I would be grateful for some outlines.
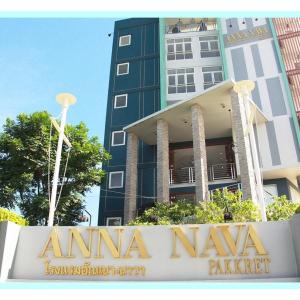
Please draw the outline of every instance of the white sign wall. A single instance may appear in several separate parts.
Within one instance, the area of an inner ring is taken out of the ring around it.
[[[297,264],[300,260],[300,236],[297,229],[300,225],[300,214],[290,222],[268,222],[237,224],[165,226],[85,227],[22,227],[19,234],[17,246],[9,251],[15,251],[8,277],[16,279],[101,280],[209,280],[299,277]],[[5,262],[6,252],[0,254]],[[5,271],[0,264],[1,277]]]

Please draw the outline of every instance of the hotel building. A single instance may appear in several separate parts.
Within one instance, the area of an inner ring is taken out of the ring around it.
[[[114,33],[106,118],[104,146],[111,154],[113,158],[103,167],[107,174],[101,186],[98,225],[125,224],[158,201],[164,202],[182,199],[194,202],[208,200],[212,191],[218,188],[242,189],[244,199],[251,199],[264,210],[264,205],[272,200],[272,196],[286,195],[292,201],[300,200],[298,181],[300,174],[300,135],[298,119],[299,111],[299,85],[293,84],[290,75],[296,73],[289,66],[289,51],[284,52],[279,19],[251,18],[240,19],[188,18],[177,19],[139,18],[116,21]]]

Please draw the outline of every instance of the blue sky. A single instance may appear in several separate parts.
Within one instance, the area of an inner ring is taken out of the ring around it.
[[[90,130],[90,135],[97,135],[103,144],[106,105],[111,55],[112,37],[108,37],[108,33],[113,33],[115,19],[0,19],[0,123],[1,129],[7,117],[14,118],[21,112],[30,113],[35,111],[48,110],[54,117],[60,113],[60,108],[54,97],[61,92],[72,92],[77,98],[77,103],[69,109],[67,122],[74,124],[84,121]],[[92,214],[92,224],[97,225],[97,219],[99,196],[99,188],[95,188],[87,197],[87,208]]]

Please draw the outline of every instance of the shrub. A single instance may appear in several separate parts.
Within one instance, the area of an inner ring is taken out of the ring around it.
[[[197,224],[216,223],[220,223],[224,222],[224,213],[223,209],[218,206],[216,202],[210,201],[203,201],[205,202],[200,202],[196,209],[196,215],[195,222],[193,222]]]
[[[258,205],[254,204],[251,200],[242,200],[242,195],[241,191],[236,191],[235,193],[231,192],[226,189],[222,190],[217,190],[213,193],[212,198],[213,202],[215,202],[223,211],[227,210],[231,213],[233,218],[232,222],[256,222],[261,220],[260,211]]]
[[[300,205],[296,208],[295,213],[296,214],[300,214]]]
[[[291,201],[287,200],[286,196],[282,196],[280,197],[275,197],[274,202],[270,203],[266,208],[267,217],[268,221],[276,221],[287,220],[291,218],[295,213],[296,210],[298,206],[299,205]]]
[[[201,202],[197,205],[182,200],[175,203],[155,203],[154,207],[147,210],[141,215],[127,225],[158,225],[181,224],[195,224],[218,223],[224,223],[224,212],[228,210],[233,216],[233,220],[230,222],[241,222],[260,221],[260,215],[258,206],[254,204],[251,200],[241,200],[241,193],[239,192],[233,193],[226,190],[222,191],[218,190],[213,194],[211,201],[205,201]]]
[[[253,203],[250,199],[246,200],[242,200],[242,194],[239,190],[235,193],[225,190],[216,190],[211,197],[211,201],[204,201],[196,205],[186,202],[182,200],[175,203],[155,203],[154,207],[147,210],[140,216],[127,225],[158,225],[181,224],[191,224],[224,223],[224,212],[230,212],[233,218],[228,222],[256,222],[261,221],[261,218],[259,206]],[[268,221],[289,220],[295,213],[300,213],[300,206],[286,199],[286,196],[282,196],[274,199],[273,203],[269,204],[266,208],[267,217]]]
[[[179,201],[175,203],[160,203],[156,202],[153,207],[146,210],[142,215],[132,221],[127,225],[162,225],[177,224],[181,224],[186,217],[193,216],[195,215],[196,209],[195,205],[184,201]]]
[[[7,221],[13,222],[19,225],[24,226],[28,225],[28,221],[19,215],[6,209],[2,208],[0,208],[0,222]]]

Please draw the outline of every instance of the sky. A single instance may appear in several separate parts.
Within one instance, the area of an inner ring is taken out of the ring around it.
[[[106,107],[113,34],[109,38],[108,33],[113,33],[114,19],[98,18],[100,19],[0,19],[0,132],[7,117],[14,118],[21,112],[30,113],[37,111],[46,110],[54,116],[58,116],[61,109],[55,99],[56,95],[62,92],[69,92],[75,95],[78,102],[68,110],[67,123],[76,124],[82,121],[86,124],[90,131],[90,136],[98,136],[99,140],[103,143]],[[86,196],[87,209],[92,215],[92,225],[96,225],[97,221],[100,187],[96,187]]]

